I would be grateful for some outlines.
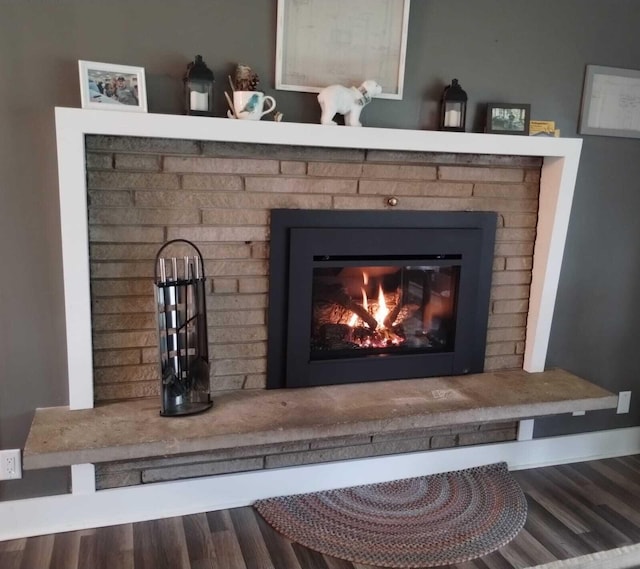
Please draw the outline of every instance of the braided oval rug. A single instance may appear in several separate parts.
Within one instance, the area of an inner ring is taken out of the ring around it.
[[[405,568],[428,567],[459,563],[480,557],[498,549],[514,538],[524,525],[527,513],[527,503],[521,488],[508,471],[506,462],[463,470],[363,486],[259,500],[254,506],[267,523],[291,540],[322,553],[354,562],[389,567]]]

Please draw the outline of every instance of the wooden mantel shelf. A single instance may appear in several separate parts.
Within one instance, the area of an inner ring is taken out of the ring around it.
[[[424,428],[432,428],[532,418],[571,412],[616,408],[616,395],[562,370],[539,372],[507,371],[450,377],[392,381],[299,389],[255,390],[215,395],[213,408],[203,414],[179,418],[159,417],[159,400],[147,399],[105,404],[95,408],[71,411],[66,407],[43,408],[36,411],[24,451],[24,468],[37,469],[77,464],[118,461],[296,441],[314,440],[355,434],[377,434]]]

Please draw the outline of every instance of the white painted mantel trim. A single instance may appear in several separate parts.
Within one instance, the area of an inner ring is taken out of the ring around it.
[[[271,121],[240,121],[227,119],[63,108],[56,108],[56,121],[66,320],[70,409],[93,407],[93,381],[91,339],[91,323],[84,135],[91,134],[308,146],[482,154],[536,156],[543,157],[539,213],[527,326],[524,369],[531,372],[544,370],[553,313],[581,148],[582,139],[552,138],[371,128],[355,128],[297,123],[278,123]]]
[[[279,123],[268,121],[240,121],[227,119],[61,108],[55,109],[58,161],[69,389],[69,405],[72,409],[93,408],[93,381],[88,230],[86,196],[85,135],[89,134],[269,144],[450,153],[534,156],[543,157],[539,211],[525,349],[524,370],[532,372],[543,371],[545,363],[555,301],[582,143],[581,139],[552,138],[371,128],[355,128],[296,123]],[[94,483],[91,467],[72,469],[72,485],[77,495],[86,495]],[[521,422],[519,441],[531,438],[532,422]]]

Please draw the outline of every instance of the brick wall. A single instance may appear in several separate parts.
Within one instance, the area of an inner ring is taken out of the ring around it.
[[[99,401],[159,395],[155,314],[152,280],[154,255],[167,239],[182,238],[194,241],[203,253],[209,286],[208,309],[212,390],[264,388],[266,363],[269,211],[276,208],[388,210],[387,198],[394,195],[399,201],[395,209],[498,211],[498,220],[485,370],[522,368],[538,200],[541,158],[509,156],[468,155],[313,148],[122,137],[88,136],[87,163],[95,397]],[[181,478],[516,439],[515,422],[437,430],[319,441],[309,441],[193,455],[98,465],[96,470],[99,489]]]
[[[348,436],[318,441],[303,441],[273,445],[265,445],[166,458],[157,458],[96,465],[96,484],[98,489],[102,489],[238,472],[291,466],[402,453],[514,440],[516,436],[516,424],[512,422],[498,423],[426,430],[422,429],[394,433]]]
[[[499,213],[485,370],[517,368],[522,367],[541,163],[539,158],[333,149],[121,137],[89,136],[87,140],[87,163],[95,392],[97,401],[157,395],[159,391],[155,313],[152,284],[153,260],[159,247],[168,239],[183,238],[193,241],[202,249],[211,293],[207,300],[213,390],[265,387],[269,210],[278,208],[389,210],[386,198],[393,195],[400,199],[396,209],[425,210],[493,210]]]

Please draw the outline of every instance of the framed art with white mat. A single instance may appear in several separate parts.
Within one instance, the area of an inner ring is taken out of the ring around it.
[[[586,69],[579,128],[579,134],[636,138],[640,138],[640,70],[588,65]]]
[[[276,53],[276,89],[307,92],[318,92],[327,85],[338,84],[349,86],[358,86],[366,79],[374,80],[384,88],[378,98],[402,100],[410,0],[289,0],[278,0],[277,40]]]

